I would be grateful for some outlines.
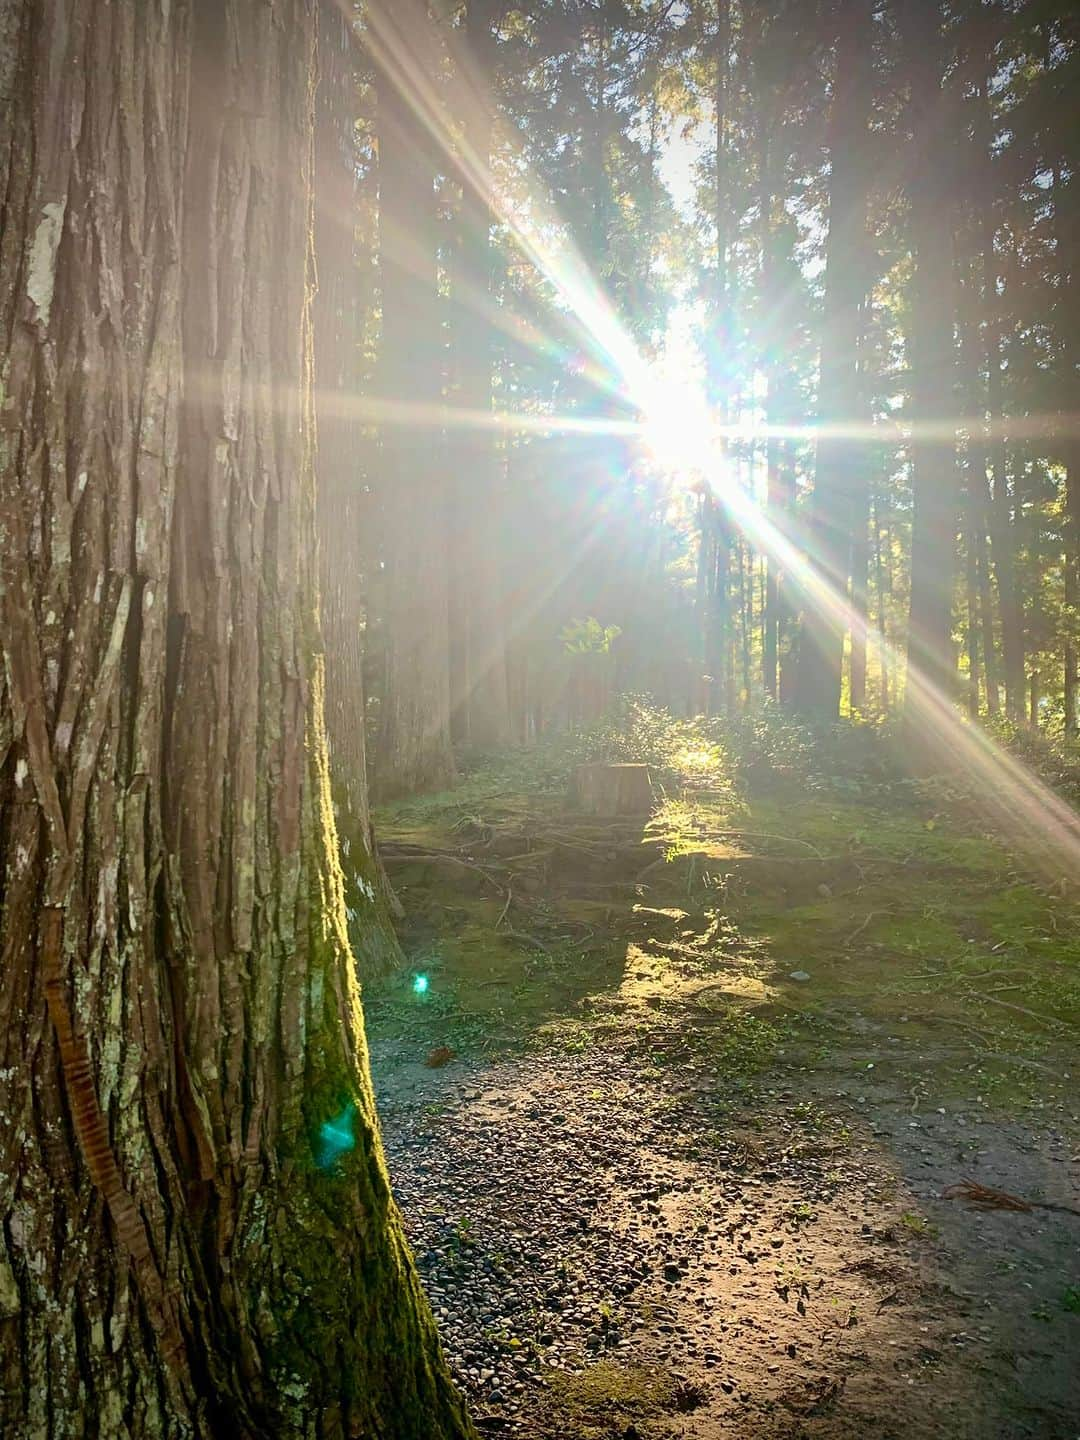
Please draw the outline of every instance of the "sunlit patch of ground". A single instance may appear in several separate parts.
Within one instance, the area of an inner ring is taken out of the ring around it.
[[[740,806],[699,796],[663,806],[647,828],[576,820],[558,794],[482,796],[478,785],[463,808],[449,796],[380,822],[383,836],[405,845],[392,872],[408,908],[411,964],[431,981],[417,996],[406,973],[367,996],[377,1080],[393,1170],[455,1366],[486,1431],[543,1438],[690,1437],[1067,1437],[1080,1430],[1080,1218],[1053,1211],[976,1214],[941,1192],[964,1176],[1035,1199],[1079,1204],[1080,1122],[1075,1112],[1080,955],[1069,888],[1036,883],[972,820],[929,799],[765,793]],[[446,1069],[425,1069],[423,1058],[437,1045],[457,1052]]]

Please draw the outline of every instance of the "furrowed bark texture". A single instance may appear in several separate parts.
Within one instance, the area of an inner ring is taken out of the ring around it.
[[[391,1198],[376,1125],[329,798],[316,602],[311,338],[316,0],[175,0],[168,6],[125,0],[38,0],[1,11],[0,95],[6,135],[0,263],[0,607],[0,1434],[21,1437],[449,1437],[471,1433],[447,1377]]]

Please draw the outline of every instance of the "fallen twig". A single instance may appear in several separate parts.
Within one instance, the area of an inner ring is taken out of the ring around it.
[[[507,938],[516,939],[529,944],[547,954],[552,954],[551,947],[537,937],[526,932],[522,932],[508,928],[500,932],[503,937]]]
[[[444,852],[410,851],[408,853],[397,855],[383,853],[384,864],[390,865],[399,864],[424,863],[445,864],[474,871],[482,876],[501,895],[504,888],[489,874],[487,869],[479,865]]]
[[[871,910],[851,934],[846,939],[843,943],[845,948],[851,945],[856,938],[865,930],[875,916],[880,914],[889,913],[885,911],[877,911]]]
[[[1055,1022],[1049,1017],[1043,1016],[1027,1008],[1008,1001],[1001,1000],[992,995],[983,993],[977,997],[987,1003],[991,1003],[1024,1015],[1041,1024],[1054,1028],[1060,1022]]]
[[[1059,1203],[1025,1199],[1009,1192],[986,1186],[969,1178],[948,1187],[941,1193],[943,1199],[962,1199],[978,1208],[986,1210],[1004,1210],[1023,1213],[1030,1213],[1037,1209],[1080,1215],[1080,1209]]]
[[[512,888],[508,888],[507,898],[502,910],[495,924],[495,930],[498,931],[506,917],[513,899],[513,895]]]

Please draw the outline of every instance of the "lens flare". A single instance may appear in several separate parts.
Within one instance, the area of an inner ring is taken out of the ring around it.
[[[412,39],[418,28],[402,22],[398,7],[373,6],[367,11],[365,36],[368,52],[383,75],[393,83],[447,160],[450,170],[483,201],[510,241],[551,287],[564,331],[569,320],[580,336],[590,378],[617,399],[619,413],[636,410],[641,420],[631,426],[666,470],[692,477],[712,491],[734,525],[796,585],[802,607],[814,609],[838,630],[864,634],[893,663],[906,663],[846,600],[846,576],[825,576],[819,564],[778,530],[745,487],[729,482],[723,446],[744,439],[877,439],[880,429],[862,424],[808,426],[717,425],[697,385],[677,386],[643,355],[568,234],[568,229],[533,177],[518,200],[500,190],[487,157],[473,152]],[[906,711],[915,728],[969,774],[985,814],[1059,879],[1080,869],[1080,817],[1022,764],[960,715],[950,697],[908,659]],[[529,171],[519,139],[502,121],[489,91],[489,81],[458,37],[445,36],[458,82],[454,105],[481,107],[489,117],[500,148],[513,158],[508,169],[522,179]],[[952,443],[965,431],[989,436],[994,430],[982,417],[956,417],[922,427],[895,422],[895,436]],[[1080,416],[1009,418],[1009,435],[1080,432]],[[486,413],[459,417],[462,425],[516,427],[522,422]],[[576,418],[543,417],[537,427],[577,429]],[[455,424],[448,406],[436,418],[441,427]],[[532,338],[536,348],[555,349],[537,332]],[[626,421],[613,421],[609,433],[626,433]]]
[[[320,1169],[331,1169],[340,1158],[356,1146],[355,1123],[357,1109],[355,1104],[349,1101],[339,1114],[324,1122],[319,1128],[316,1152],[316,1163]]]

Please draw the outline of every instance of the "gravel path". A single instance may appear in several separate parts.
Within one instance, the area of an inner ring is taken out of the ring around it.
[[[483,1432],[558,1440],[577,1435],[624,1437],[844,1436],[934,1436],[993,1440],[1075,1436],[1076,1402],[1064,1370],[1031,1404],[1014,1393],[1017,1371],[1051,1367],[1060,1336],[973,1303],[970,1259],[943,1246],[897,1156],[852,1115],[853,1130],[789,1090],[766,1088],[756,1114],[718,1119],[716,1078],[700,1071],[648,1075],[633,1047],[528,1056],[481,1067],[458,1062],[430,1071],[375,1035],[373,1066],[395,1189],[450,1359]],[[1006,1238],[1021,1225],[1036,1252],[1055,1256],[1047,1285],[1060,1284],[1061,1224],[1042,1242],[1024,1215],[992,1218]],[[978,1229],[957,1215],[960,1236]],[[952,1164],[942,1135],[942,1169]]]

